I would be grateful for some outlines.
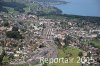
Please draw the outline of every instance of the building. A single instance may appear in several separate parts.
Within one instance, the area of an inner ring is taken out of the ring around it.
[[[0,56],[2,53],[2,47],[0,47]]]

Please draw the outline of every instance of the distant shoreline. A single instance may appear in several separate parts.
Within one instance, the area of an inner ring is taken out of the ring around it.
[[[91,0],[93,1],[89,0],[88,1],[87,3],[86,0],[82,1],[84,0],[67,0],[65,1],[70,1],[66,4],[54,5],[56,7],[62,11],[64,15],[65,14],[77,15],[86,16],[95,16],[100,17],[100,11],[99,6],[97,2],[98,2],[100,1]]]

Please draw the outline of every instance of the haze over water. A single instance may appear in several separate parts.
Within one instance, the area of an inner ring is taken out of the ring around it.
[[[99,16],[100,18],[100,0],[64,0],[70,3],[65,4],[57,5],[54,6],[62,10],[64,14],[68,14],[77,15],[90,16]]]

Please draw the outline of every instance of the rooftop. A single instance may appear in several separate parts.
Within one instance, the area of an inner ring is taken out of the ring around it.
[[[0,47],[0,56],[2,53],[2,47]]]

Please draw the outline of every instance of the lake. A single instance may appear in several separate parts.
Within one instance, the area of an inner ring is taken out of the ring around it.
[[[90,16],[99,16],[100,18],[100,0],[64,0],[70,3],[65,4],[57,5],[54,6],[62,10],[64,14],[68,14],[77,15]]]

